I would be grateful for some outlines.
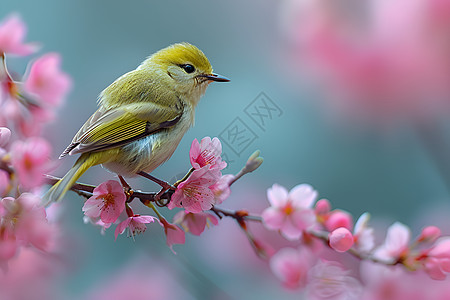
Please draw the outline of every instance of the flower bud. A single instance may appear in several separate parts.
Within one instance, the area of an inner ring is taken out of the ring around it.
[[[353,245],[354,241],[353,237],[351,233],[347,228],[341,227],[336,229],[329,234],[329,244],[331,248],[338,252],[344,252],[350,249]]]

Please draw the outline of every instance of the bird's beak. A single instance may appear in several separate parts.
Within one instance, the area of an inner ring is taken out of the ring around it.
[[[205,74],[199,75],[202,77],[207,79],[207,80],[219,82],[228,82],[231,80],[223,76],[217,74],[211,73],[213,74]]]

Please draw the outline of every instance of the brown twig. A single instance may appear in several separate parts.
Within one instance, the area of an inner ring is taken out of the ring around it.
[[[131,189],[128,193],[128,197],[127,201],[128,203],[132,201],[136,198],[140,200],[145,206],[150,202],[156,202],[155,197],[157,193],[151,192],[144,192],[136,190]],[[93,191],[96,186],[88,184],[76,182],[70,189],[83,197],[88,198],[93,195]],[[59,181],[61,178],[49,175],[45,175],[47,183],[52,185]],[[161,199],[170,200],[173,191],[166,191],[161,197]]]

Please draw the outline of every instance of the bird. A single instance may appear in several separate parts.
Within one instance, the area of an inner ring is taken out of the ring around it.
[[[42,196],[42,205],[47,206],[53,202],[60,201],[82,174],[94,165],[101,165],[120,176],[129,177],[141,175],[157,182],[165,189],[164,182],[150,175],[151,172],[170,158],[186,132],[194,123],[196,106],[211,82],[229,82],[228,78],[214,73],[211,64],[203,52],[194,45],[184,42],[174,44],[160,50],[150,56],[135,69],[121,76],[99,94],[98,101],[98,108],[79,130],[59,158],[61,159],[69,155],[81,154],[71,169]]]

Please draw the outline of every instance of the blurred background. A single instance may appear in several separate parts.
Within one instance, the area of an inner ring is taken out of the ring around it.
[[[28,41],[42,42],[42,53],[56,51],[63,56],[63,69],[74,79],[74,87],[55,122],[47,129],[46,137],[53,143],[55,160],[85,120],[95,111],[97,95],[119,76],[133,69],[150,54],[175,42],[187,41],[202,49],[214,67],[214,71],[231,79],[231,83],[211,85],[198,107],[195,127],[187,133],[172,158],[153,173],[157,177],[173,182],[189,169],[189,147],[194,138],[219,136],[223,144],[224,158],[229,163],[225,173],[237,173],[254,150],[260,149],[265,161],[260,169],[236,183],[223,207],[233,209],[245,208],[259,214],[267,205],[266,190],[275,182],[290,188],[301,183],[309,183],[335,206],[347,210],[356,217],[368,210],[383,229],[396,219],[411,226],[416,235],[425,224],[448,225],[445,212],[449,212],[450,172],[449,148],[450,58],[450,0],[377,0],[357,1],[287,0],[207,1],[191,0],[143,1],[112,1],[2,0],[0,20],[12,12],[18,12],[28,25]],[[245,237],[232,220],[223,220],[219,226],[208,230],[200,237],[187,235],[186,245],[175,246],[176,256],[166,246],[162,230],[157,226],[150,226],[145,234],[132,239],[121,236],[115,242],[112,229],[101,235],[98,227],[82,224],[82,198],[69,192],[60,214],[67,251],[58,261],[58,268],[36,267],[37,274],[48,274],[39,287],[49,290],[47,299],[99,299],[122,299],[141,291],[159,299],[299,299],[298,292],[285,290],[271,273],[267,264],[256,257]],[[115,177],[99,166],[83,175],[81,181],[96,184]],[[254,235],[282,246],[283,241],[254,223]],[[26,70],[27,58],[10,58],[7,64],[19,73]],[[62,160],[53,174],[61,177],[69,168],[76,158]],[[145,180],[134,179],[129,182],[136,188],[151,191],[158,188]],[[236,143],[234,130],[242,131],[244,143]]]

